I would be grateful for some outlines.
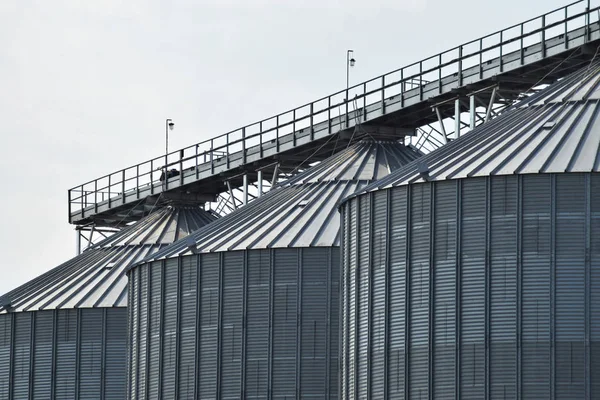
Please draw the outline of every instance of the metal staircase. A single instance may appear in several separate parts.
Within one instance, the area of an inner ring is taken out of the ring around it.
[[[296,108],[216,137],[120,170],[69,189],[68,194],[68,215],[70,223],[82,225],[112,226],[119,222],[139,220],[156,201],[171,200],[195,202],[210,202],[233,187],[247,187],[248,182],[276,181],[279,171],[293,171],[320,160],[345,147],[350,141],[367,136],[377,140],[410,138],[411,143],[426,150],[435,148],[492,117],[496,107],[510,105],[543,84],[551,83],[597,56],[597,46],[600,41],[599,6],[591,7],[590,1],[579,1],[527,21],[461,45],[449,50]],[[178,175],[162,180],[163,171],[176,169]],[[448,118],[453,120],[454,129],[448,129]],[[466,123],[463,114],[468,113]]]

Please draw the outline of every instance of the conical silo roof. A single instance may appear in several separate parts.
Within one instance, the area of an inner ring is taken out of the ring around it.
[[[215,219],[213,215],[197,207],[177,205],[161,208],[138,222],[123,229],[93,246],[79,255],[12,291],[0,297],[0,314],[9,312],[77,308],[104,307],[123,307],[127,305],[127,284],[126,267],[184,237]]]
[[[579,70],[514,106],[495,119],[477,128],[472,132],[404,167],[351,196],[355,196],[363,192],[392,187],[405,184],[482,176],[545,173],[584,172],[598,172],[600,168],[600,120],[598,116],[600,109],[600,63],[596,62]]]
[[[214,223],[194,233],[188,238],[150,256],[145,261],[198,252],[213,252],[254,249],[302,247],[327,247],[339,245],[339,219],[336,206],[341,199],[362,188],[422,155],[418,151],[397,142],[360,141],[281,184],[276,188],[248,205],[220,219]]]

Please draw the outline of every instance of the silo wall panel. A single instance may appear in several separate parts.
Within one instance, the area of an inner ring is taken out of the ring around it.
[[[406,383],[406,363],[407,343],[406,336],[408,319],[406,314],[407,306],[407,253],[408,241],[407,232],[408,210],[407,205],[408,191],[391,191],[389,209],[390,214],[387,234],[390,240],[388,275],[390,281],[388,286],[390,291],[388,297],[389,306],[388,315],[388,356],[386,365],[387,369],[387,384],[385,388],[388,398],[405,399]],[[351,232],[350,237],[356,237]],[[352,203],[347,205],[351,207]]]
[[[454,398],[454,385],[456,378],[456,310],[454,306],[457,293],[456,283],[457,249],[456,231],[457,211],[452,205],[456,204],[457,192],[456,186],[445,185],[437,187],[433,195],[433,219],[432,223],[433,235],[431,236],[433,253],[432,258],[433,262],[431,271],[432,281],[432,330],[431,337],[432,355],[431,353],[432,372],[436,377],[433,383],[433,398]]]
[[[8,399],[9,395],[9,390],[11,374],[11,346],[13,339],[12,318],[8,315],[2,315],[0,318],[0,398]]]
[[[180,305],[181,309],[179,326],[180,332],[180,337],[178,343],[179,347],[178,372],[178,395],[180,399],[194,399],[194,379],[196,368],[195,346],[196,340],[196,322],[198,314],[196,309],[198,288],[199,282],[197,278],[197,269],[195,264],[191,258],[182,260],[180,271],[180,285],[181,289],[180,298]],[[142,358],[140,362],[142,365]]]
[[[590,235],[590,264],[590,310],[589,314],[590,332],[590,355],[591,359],[590,364],[591,376],[596,377],[600,376],[600,202],[596,201],[592,201],[590,207],[591,218]],[[596,199],[600,197],[600,179],[594,174],[591,180],[591,198]],[[591,379],[591,390],[592,398],[600,397],[600,379]]]
[[[585,394],[585,351],[584,347],[586,306],[585,302],[586,246],[586,175],[572,175],[562,176],[558,175],[556,179],[556,222],[555,247],[556,256],[555,277],[556,292],[555,297],[555,333],[556,347],[555,352],[556,372],[556,397],[584,398]]]
[[[387,226],[387,192],[377,192],[372,199],[373,211],[371,221],[373,225],[371,241],[371,272],[369,289],[372,293],[369,311],[371,324],[367,326],[369,330],[369,356],[372,360],[369,375],[369,395],[374,398],[381,398],[384,394],[382,390],[384,386],[385,376],[386,334],[385,327],[386,311],[385,307],[387,290],[386,285],[386,272],[387,244],[385,237],[385,233]]]
[[[479,247],[484,253],[487,246],[489,254],[487,264],[482,264],[480,270],[487,271],[486,277],[478,277],[480,282],[487,283],[487,290],[482,290],[488,299],[480,298],[481,304],[489,304],[489,317],[485,329],[489,334],[489,347],[486,354],[481,353],[482,357],[487,356],[487,365],[490,377],[488,388],[491,398],[516,398],[518,372],[517,367],[517,295],[519,291],[517,279],[520,260],[516,260],[519,249],[519,230],[517,226],[517,214],[519,205],[518,182],[516,176],[503,176],[492,180],[490,185],[489,218],[489,243],[478,242]],[[486,200],[484,196],[482,203],[482,215],[486,214]],[[487,221],[479,220],[480,226],[485,230]],[[485,321],[483,310],[480,316],[482,321]],[[485,371],[484,365],[479,365],[480,370]],[[485,185],[489,182],[478,180]],[[485,188],[481,188],[482,193],[486,192]],[[484,230],[483,239],[487,236]]]
[[[521,392],[524,398],[550,398],[551,389],[547,382],[552,373],[551,368],[551,309],[552,299],[551,292],[553,271],[552,264],[553,256],[551,251],[552,245],[552,178],[548,175],[532,175],[523,177],[522,191],[523,195],[521,229],[522,234],[521,281],[522,292],[521,299],[521,331],[522,337],[521,350]]]
[[[127,314],[126,310],[117,308],[111,309],[80,309],[16,312],[0,315],[0,399],[14,400],[27,399],[122,399],[126,397],[125,377],[127,358],[126,352]]]
[[[55,311],[36,311],[34,333],[35,337],[34,350],[33,383],[33,399],[51,399],[52,392],[53,372],[52,374],[53,365],[54,343],[53,339]]]
[[[600,225],[600,179],[598,175],[581,173],[486,177],[402,186],[353,198],[342,205],[342,309],[349,313],[342,317],[341,378],[342,399],[364,398],[362,382],[368,381],[367,391],[372,397],[393,399],[418,397],[474,399],[536,398],[594,398],[598,393],[600,374],[596,352],[600,327],[600,264],[597,260],[600,247],[597,232]],[[359,344],[367,337],[368,357],[362,353]],[[383,358],[376,351],[380,342],[386,347]],[[380,273],[381,252],[385,252],[384,273]]]
[[[176,349],[177,345],[179,308],[178,305],[179,295],[178,291],[179,283],[179,269],[177,264],[177,260],[168,260],[162,271],[163,275],[164,291],[163,296],[162,323],[161,364],[161,391],[164,398],[176,398],[176,387],[175,383],[177,360],[177,354]]]
[[[246,364],[244,381],[245,393],[248,399],[256,399],[265,398],[268,392],[269,344],[269,330],[270,312],[269,303],[271,267],[269,251],[265,250],[256,250],[248,253],[246,313]]]
[[[103,397],[107,400],[119,400],[126,396],[127,354],[127,343],[128,339],[127,322],[127,308],[115,308],[113,309],[104,309],[105,314],[104,317],[105,324],[103,325],[104,333],[104,354]]]
[[[308,248],[240,251],[189,256],[138,266],[129,272],[129,289],[142,291],[132,296],[143,299],[135,304],[138,310],[129,309],[130,320],[145,314],[150,316],[148,327],[129,323],[138,330],[131,335],[131,351],[141,353],[143,349],[133,343],[147,343],[149,355],[129,354],[131,382],[139,381],[143,371],[147,372],[146,381],[160,383],[155,387],[148,389],[149,398],[203,398],[207,399],[272,398],[337,398],[337,375],[333,373],[337,368],[338,302],[330,293],[338,290],[339,268],[339,248]],[[129,390],[129,398],[138,399],[141,391]],[[163,321],[157,325],[156,334],[152,334],[155,320]],[[148,276],[146,284],[139,284],[143,279],[145,269]],[[158,367],[153,367],[152,359],[159,359]]]

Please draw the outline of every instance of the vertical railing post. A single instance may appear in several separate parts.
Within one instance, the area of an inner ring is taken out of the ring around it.
[[[71,206],[72,200],[72,191],[70,188],[68,191],[68,219],[69,223],[71,222],[72,204]]]
[[[229,137],[229,133],[227,133],[226,136],[226,169],[229,170],[230,166],[230,153],[229,142],[230,144]]]
[[[567,49],[569,48],[568,41],[568,20],[567,22],[568,16],[568,7],[565,7],[564,10],[564,21],[565,19],[564,26],[564,48]]]
[[[423,99],[423,94],[422,81],[423,75],[422,77],[423,72],[422,61],[420,61],[419,64],[419,100],[422,101]]]
[[[198,161],[199,155],[199,146],[198,143],[195,147],[195,173],[196,179],[199,179],[199,159]],[[204,157],[205,159],[205,154]],[[204,161],[205,163],[205,160]]]
[[[401,68],[400,73],[401,77],[400,82],[400,90],[401,104],[401,108],[405,107],[404,106],[404,84],[405,86],[404,78],[404,68]]]
[[[348,114],[349,108],[348,110],[349,96],[349,90],[347,87],[346,91],[345,108],[345,127],[348,128],[349,124]]]
[[[293,143],[293,147],[296,147],[296,109],[294,109],[292,113],[293,120],[292,125],[292,133]]]
[[[314,103],[311,103],[310,106],[310,139],[311,141],[314,140]]]
[[[479,46],[480,44],[479,51],[479,79],[483,79],[483,40],[481,37],[479,40]]]
[[[443,87],[442,86],[442,66],[441,68],[442,62],[442,53],[440,53],[438,57],[438,94],[441,94],[442,92]]]
[[[589,41],[590,37],[590,0],[587,0],[586,14],[585,23],[586,21],[585,33],[585,37],[584,41],[587,43]]]
[[[263,157],[263,121],[260,121],[259,126],[260,133],[259,136],[259,158],[262,159]]]
[[[328,134],[331,134],[332,132],[331,127],[332,129],[331,114],[331,96],[329,96],[328,99],[328,108],[327,106],[328,112]]]
[[[546,53],[545,34],[545,15],[542,15],[541,19],[542,19],[541,41],[542,58],[544,58],[546,57]]]
[[[364,82],[363,85],[363,112],[362,110],[363,116],[363,121],[366,121],[367,119],[367,114],[366,105],[367,107],[366,100],[366,96],[367,91],[366,86],[366,82]]]
[[[150,160],[150,193],[153,194],[154,194],[154,183],[153,176],[154,170],[153,163],[154,159]]]
[[[524,63],[524,24],[521,24],[520,27],[520,35],[521,33],[520,42],[520,62],[522,66]]]
[[[211,139],[210,144],[210,159],[211,169],[210,167],[211,175],[215,174],[214,173],[214,139]]]
[[[122,204],[125,204],[125,178],[126,174],[125,173],[125,169],[123,169],[122,172],[122,182],[121,187],[122,193],[121,191],[122,199]]]
[[[108,177],[108,207],[110,210],[111,206],[111,174],[109,174]],[[83,187],[82,188],[83,190]]]
[[[165,154],[164,173],[164,177],[163,175],[164,181],[163,179],[164,186],[164,190],[165,192],[168,188],[168,154]]]
[[[140,164],[136,165],[136,198],[139,199],[139,165]]]
[[[502,74],[503,70],[503,31],[500,31],[500,43],[499,64],[500,71]]]
[[[242,163],[245,164],[246,164],[246,139],[245,141],[246,135],[246,129],[244,126],[242,129]]]
[[[180,152],[179,163],[179,182],[181,187],[183,185],[184,173],[183,165],[184,153],[185,150],[183,148]]]
[[[385,115],[386,112],[385,107],[385,75],[383,75],[381,79],[381,103],[382,115]]]
[[[96,179],[94,182],[94,199],[95,206],[94,208],[96,214],[98,210],[98,182]]]
[[[276,151],[278,154],[280,146],[279,145],[279,115],[277,115],[276,118]]]
[[[461,44],[458,49],[459,49],[458,62],[458,87],[461,87],[463,83],[462,76],[462,56],[463,58],[462,52],[463,48]]]

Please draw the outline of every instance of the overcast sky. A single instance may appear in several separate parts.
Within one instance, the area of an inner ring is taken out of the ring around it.
[[[67,188],[164,153],[164,118],[173,118],[177,127],[170,137],[170,149],[190,145],[345,88],[346,49],[354,49],[357,63],[351,74],[351,83],[365,80],[567,4],[557,0],[532,1],[432,0],[308,0],[298,1],[276,0],[110,0],[92,1],[70,0],[0,0],[0,110],[2,143],[0,147],[0,208],[2,212],[0,235],[0,295],[75,256],[75,233],[67,218]]]

